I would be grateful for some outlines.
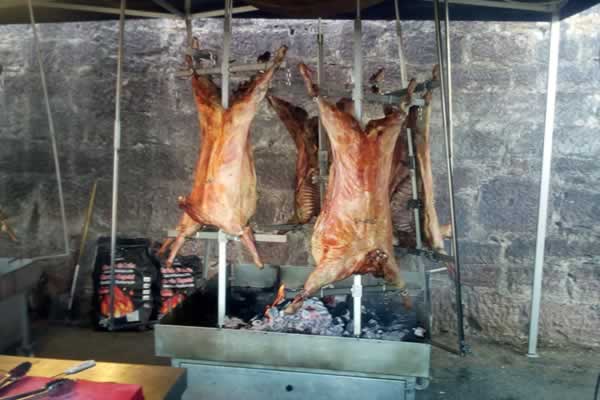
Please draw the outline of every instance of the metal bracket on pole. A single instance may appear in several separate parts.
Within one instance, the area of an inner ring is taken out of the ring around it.
[[[451,65],[449,33],[449,23],[448,0],[446,0],[445,17],[446,28],[445,55],[442,49],[442,39],[439,12],[439,0],[434,0],[434,15],[437,53],[438,59],[441,69],[440,80],[441,84],[442,118],[445,137],[445,145],[447,166],[448,180],[449,200],[452,235],[452,254],[454,258],[455,278],[455,287],[457,322],[457,332],[459,352],[463,355],[467,353],[467,347],[465,341],[461,282],[460,273],[460,266],[457,242],[455,210],[454,199],[452,139],[453,141],[452,122],[452,96],[450,76]]]
[[[353,95],[354,107],[356,119],[361,127],[362,111],[362,52],[362,46],[361,39],[362,31],[360,11],[360,0],[356,0],[356,16],[354,24],[353,47],[354,58],[353,67],[353,78],[354,82]],[[353,291],[354,333],[354,337],[360,337],[362,329],[361,327],[362,293],[362,277],[359,275],[354,275]]]
[[[227,247],[228,237],[225,232],[219,229],[218,236],[218,327],[223,329],[226,312],[226,301],[227,279]]]
[[[118,44],[117,73],[115,104],[114,141],[113,167],[112,203],[110,252],[111,258],[110,281],[110,310],[109,329],[114,330],[114,297],[116,252],[117,230],[118,194],[119,178],[119,156],[121,140],[121,106],[122,72],[123,56],[125,16],[126,0],[121,0],[120,11]]]
[[[550,35],[550,46],[547,85],[546,112],[543,145],[542,168],[540,186],[540,198],[538,212],[538,219],[534,274],[531,304],[531,313],[529,329],[528,357],[537,357],[537,351],[538,329],[541,299],[543,270],[546,230],[551,174],[553,138],[554,123],[559,55],[560,22],[558,9],[552,16]]]

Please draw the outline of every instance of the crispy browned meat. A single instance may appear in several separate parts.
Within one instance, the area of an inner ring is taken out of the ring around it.
[[[269,95],[267,98],[270,104],[286,127],[295,143],[297,149],[295,193],[295,214],[288,223],[297,224],[305,224],[318,215],[320,210],[320,196],[318,184],[313,178],[319,176],[318,153],[318,117],[310,118],[305,110],[277,97]]]
[[[162,255],[170,245],[172,248],[166,264],[171,264],[184,242],[186,237],[194,233],[204,225],[213,225],[231,235],[240,236],[242,243],[252,255],[255,263],[258,267],[264,266],[257,252],[252,231],[248,224],[249,219],[255,214],[257,200],[255,167],[249,136],[250,125],[257,111],[259,104],[265,96],[275,71],[285,57],[287,47],[283,46],[275,53],[273,65],[237,90],[229,108],[223,109],[218,89],[210,79],[194,74],[192,80],[193,90],[199,116],[200,131],[203,139],[195,170],[193,188],[188,196],[179,198],[179,206],[185,211],[177,228],[178,234],[177,239],[165,241],[160,251]]]
[[[313,83],[309,69],[304,64],[300,64],[300,70],[310,95],[316,98],[322,122],[328,134],[332,149],[333,159],[330,169],[327,192],[322,211],[316,222],[312,240],[312,252],[317,265],[307,280],[302,291],[285,312],[295,312],[306,298],[325,285],[344,279],[354,274],[371,274],[382,277],[388,282],[402,289],[405,285],[393,253],[390,195],[389,189],[394,146],[407,116],[402,110],[392,112],[382,119],[372,120],[363,129],[352,115],[329,103],[318,94],[318,87]]]

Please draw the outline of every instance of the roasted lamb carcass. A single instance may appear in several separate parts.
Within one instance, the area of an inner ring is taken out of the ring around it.
[[[406,119],[406,114],[401,110],[395,110],[382,119],[371,120],[363,130],[358,121],[349,113],[331,104],[318,95],[318,88],[312,81],[310,70],[305,64],[300,64],[300,70],[310,95],[316,98],[321,118],[331,143],[333,159],[330,169],[327,192],[322,211],[316,222],[312,239],[312,252],[317,265],[305,283],[304,287],[285,311],[293,314],[304,300],[320,288],[330,283],[344,279],[354,274],[371,273],[404,290],[405,284],[401,277],[393,252],[390,195],[389,189],[394,146]],[[408,300],[405,290],[402,295]]]
[[[162,254],[171,246],[167,262],[170,266],[186,237],[193,234],[205,225],[212,225],[231,235],[239,236],[243,244],[251,254],[255,264],[259,267],[264,266],[257,252],[252,231],[248,224],[249,219],[255,214],[257,200],[255,168],[249,134],[249,129],[260,103],[265,96],[276,69],[282,62],[288,49],[283,45],[275,54],[272,65],[249,82],[241,85],[232,98],[231,105],[226,109],[222,108],[219,88],[208,78],[194,74],[192,78],[193,91],[198,111],[202,143],[195,169],[193,189],[189,195],[178,199],[179,205],[185,212],[180,219],[177,238],[165,241],[158,254]]]
[[[295,212],[288,224],[305,224],[318,215],[320,210],[320,200],[319,185],[314,178],[319,175],[318,154],[318,117],[310,118],[305,110],[277,97],[268,94],[267,98],[270,104],[286,127],[295,143],[297,150],[295,192]]]

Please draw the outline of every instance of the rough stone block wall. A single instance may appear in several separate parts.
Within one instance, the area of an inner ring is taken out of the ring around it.
[[[464,297],[468,333],[514,343],[525,341],[528,326],[544,116],[549,30],[547,23],[497,23],[456,22],[451,25],[454,97],[456,203],[460,249],[463,263]],[[600,127],[600,32],[594,21],[600,18],[599,6],[562,23],[552,187],[541,327],[542,343],[600,345],[600,260],[598,219],[600,139],[594,134]],[[174,77],[182,62],[183,23],[164,20],[127,22],[122,107],[123,133],[119,211],[119,233],[161,239],[166,228],[174,226],[178,219],[177,196],[188,192],[199,145],[197,119],[189,82]],[[41,25],[42,49],[57,132],[70,236],[76,246],[93,180],[100,181],[92,226],[92,237],[110,232],[114,94],[117,46],[116,21]],[[29,26],[0,26],[0,209],[10,216],[21,240],[17,246],[0,237],[0,256],[36,256],[62,251],[60,215],[41,88]],[[287,132],[265,101],[251,130],[258,178],[259,201],[256,224],[284,223],[292,213],[295,147]],[[300,61],[316,63],[315,21],[244,20],[234,19],[233,59],[247,63],[263,52],[287,43],[291,77],[280,71],[273,85],[274,92],[316,113],[314,103],[307,97],[294,66]],[[352,22],[324,22],[326,45],[325,90],[351,91]],[[365,22],[364,29],[365,79],[380,66],[386,67],[385,88],[398,87],[397,47],[393,22]],[[433,23],[406,21],[403,30],[409,77],[427,79],[436,60]],[[434,101],[432,154],[441,222],[448,222],[448,194],[438,93]],[[308,234],[291,234],[289,246],[259,245],[268,262],[296,265],[310,264]],[[435,280],[434,301],[436,329],[450,331],[454,328],[453,289],[445,276]],[[203,47],[218,50],[222,39],[220,20],[198,20],[193,28]],[[69,282],[70,263],[61,261],[49,268],[61,288]],[[244,261],[248,257],[235,244],[231,250],[233,261]],[[366,105],[367,117],[379,116],[379,106]]]

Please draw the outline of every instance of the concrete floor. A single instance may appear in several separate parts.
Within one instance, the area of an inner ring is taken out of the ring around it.
[[[541,350],[539,359],[530,359],[524,356],[524,351],[472,339],[468,340],[474,352],[468,357],[459,357],[435,348],[432,354],[432,378],[430,388],[418,393],[416,400],[593,400],[594,385],[600,370],[600,350],[573,349],[569,350]],[[34,335],[36,343],[36,356],[57,358],[88,359],[103,361],[155,364],[168,364],[168,360],[154,356],[153,331],[139,332],[98,332],[85,328],[39,325],[34,326]]]

